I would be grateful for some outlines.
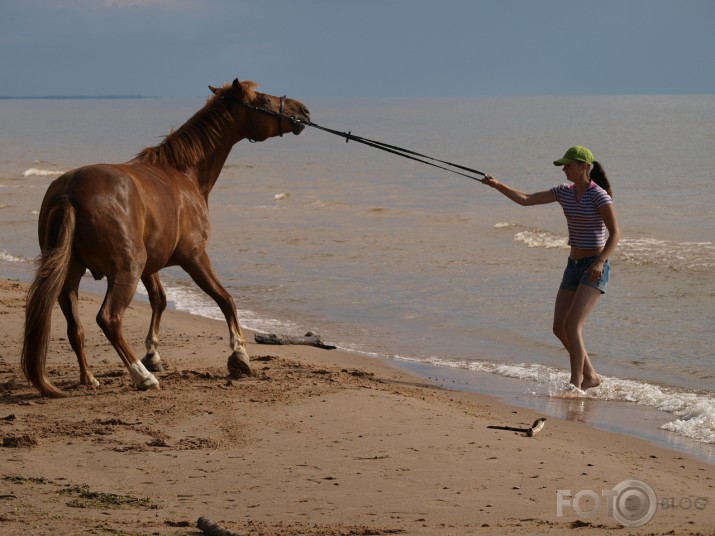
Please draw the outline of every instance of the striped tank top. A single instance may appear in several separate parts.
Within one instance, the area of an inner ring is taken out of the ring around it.
[[[574,248],[583,249],[592,249],[604,247],[606,238],[606,226],[599,212],[599,208],[613,203],[609,194],[592,180],[580,199],[576,199],[575,185],[571,183],[559,185],[551,189],[562,208],[567,221],[569,236],[568,244]]]

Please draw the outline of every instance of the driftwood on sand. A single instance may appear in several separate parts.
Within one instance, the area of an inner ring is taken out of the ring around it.
[[[309,331],[303,336],[296,336],[277,334],[265,334],[255,333],[255,342],[261,344],[286,345],[305,345],[314,346],[325,349],[335,349],[335,346],[325,343],[321,336]]]

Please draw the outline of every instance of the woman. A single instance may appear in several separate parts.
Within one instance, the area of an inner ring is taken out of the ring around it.
[[[508,186],[487,174],[482,182],[494,188],[516,203],[527,206],[559,202],[562,206],[567,222],[569,235],[570,255],[556,299],[554,311],[553,331],[569,353],[571,369],[570,383],[577,388],[583,390],[599,386],[601,381],[592,364],[585,349],[582,332],[584,324],[596,305],[601,294],[605,293],[610,269],[609,259],[620,240],[620,230],[613,205],[610,185],[602,166],[594,160],[592,152],[583,146],[570,147],[562,159],[554,161],[554,165],[561,166],[570,184],[563,184],[549,190],[528,194]]]

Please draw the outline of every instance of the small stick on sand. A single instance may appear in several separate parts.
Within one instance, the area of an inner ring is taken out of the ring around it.
[[[533,437],[544,428],[545,424],[546,418],[540,418],[535,421],[529,429],[527,433],[528,437]]]
[[[491,425],[486,428],[505,430],[523,433],[529,437],[533,437],[543,429],[545,425],[546,418],[539,418],[534,421],[531,427],[527,428],[521,428],[505,426],[495,426]]]

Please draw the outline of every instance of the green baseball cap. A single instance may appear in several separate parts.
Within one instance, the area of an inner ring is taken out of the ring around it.
[[[584,162],[590,165],[594,162],[594,157],[592,152],[588,148],[581,146],[575,146],[568,149],[565,154],[561,159],[554,161],[554,166],[562,166],[573,161],[579,161]]]

